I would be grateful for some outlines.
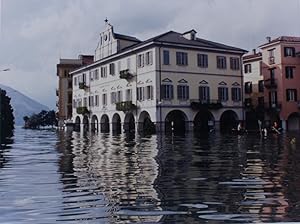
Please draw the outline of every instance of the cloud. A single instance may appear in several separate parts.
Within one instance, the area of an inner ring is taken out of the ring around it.
[[[289,0],[289,4],[280,0],[228,0],[224,1],[210,0],[192,0],[182,1],[166,0],[162,1],[156,0],[151,1],[141,0],[113,0],[109,1],[97,0],[84,1],[80,0],[49,0],[45,1],[35,0],[2,0],[1,16],[2,22],[2,32],[0,38],[0,68],[7,66],[11,68],[10,74],[1,72],[1,83],[9,85],[51,107],[55,109],[55,89],[57,85],[56,66],[60,58],[75,58],[80,54],[93,54],[97,44],[99,32],[104,28],[104,20],[106,16],[114,27],[115,32],[131,35],[143,40],[170,30],[182,32],[192,29],[196,29],[199,37],[251,50],[264,42],[266,36],[276,37],[283,35],[291,35],[300,36],[300,24],[299,20],[300,8],[300,0]]]

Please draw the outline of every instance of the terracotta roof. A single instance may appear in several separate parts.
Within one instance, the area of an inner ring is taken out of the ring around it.
[[[251,59],[259,57],[263,56],[262,55],[262,54],[260,51],[259,53],[247,55],[243,56],[244,61],[245,59],[248,60],[246,59]]]

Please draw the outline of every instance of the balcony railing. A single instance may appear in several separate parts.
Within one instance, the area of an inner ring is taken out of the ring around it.
[[[121,102],[117,102],[116,105],[116,110],[119,111],[128,111],[136,109],[136,105],[131,102],[133,101],[125,101]]]
[[[275,79],[266,79],[268,80],[264,80],[264,86],[267,88],[277,88],[277,80]]]
[[[120,79],[131,79],[133,76],[133,74],[129,72],[129,69],[124,69],[126,70],[121,70],[120,73]]]
[[[220,100],[190,100],[190,105],[193,110],[206,109],[216,110],[222,108],[223,106]]]
[[[89,109],[88,111],[87,107],[77,107],[76,111],[79,115],[80,114],[84,115],[89,113]]]
[[[270,64],[275,64],[275,58],[276,57],[273,56],[269,57],[269,64],[272,65]]]
[[[86,90],[88,87],[85,82],[79,82],[79,89],[83,89]]]

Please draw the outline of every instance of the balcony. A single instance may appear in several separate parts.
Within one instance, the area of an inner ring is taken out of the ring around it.
[[[275,58],[276,57],[272,56],[270,57],[269,58],[269,63],[270,65],[275,64]]]
[[[136,105],[131,102],[133,101],[125,101],[121,102],[117,102],[116,105],[116,110],[119,111],[123,111],[123,112],[132,110],[136,109]]]
[[[264,79],[264,84],[265,88],[269,88],[267,89],[273,88],[277,88],[277,80],[275,79],[266,79],[265,81]]]
[[[87,107],[77,107],[76,111],[78,115],[79,114],[80,114],[84,115],[89,113],[89,109],[88,111]]]
[[[79,89],[81,89],[86,90],[88,87],[85,82],[79,82]]]
[[[124,69],[126,70],[121,70],[120,73],[120,79],[126,79],[127,80],[132,78],[133,76],[133,74],[129,72],[129,69]]]
[[[193,110],[207,109],[216,110],[217,110],[223,107],[223,106],[220,100],[191,100],[190,103],[191,101],[190,105]]]

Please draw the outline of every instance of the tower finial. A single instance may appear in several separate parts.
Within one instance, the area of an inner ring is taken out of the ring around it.
[[[105,20],[104,20],[107,25],[108,21],[107,16]]]

